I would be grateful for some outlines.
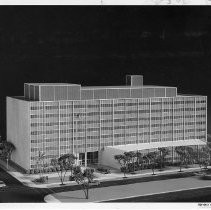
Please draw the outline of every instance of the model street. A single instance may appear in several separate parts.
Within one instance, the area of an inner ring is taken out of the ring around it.
[[[47,189],[31,188],[23,185],[23,184],[9,174],[1,168],[0,169],[0,180],[4,181],[4,183],[8,186],[1,188],[0,189],[0,201],[1,203],[14,202],[25,202],[23,203],[31,202],[35,203],[36,202],[44,202],[44,196],[51,192]]]

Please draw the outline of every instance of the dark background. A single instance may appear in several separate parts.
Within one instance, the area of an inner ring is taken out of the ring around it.
[[[210,86],[211,66],[211,7],[185,7],[119,6],[26,6],[0,6],[0,13],[0,126],[0,130],[4,140],[6,132],[6,96],[12,96],[23,95],[24,82],[61,82],[78,83],[84,85],[125,85],[125,74],[143,74],[145,84],[177,86],[180,93],[208,95],[208,115],[211,115],[209,102],[211,94]],[[211,132],[209,125],[207,130]]]

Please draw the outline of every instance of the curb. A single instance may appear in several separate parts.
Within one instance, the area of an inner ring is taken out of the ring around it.
[[[61,201],[60,201],[50,194],[44,197],[44,201],[47,203],[61,203]]]

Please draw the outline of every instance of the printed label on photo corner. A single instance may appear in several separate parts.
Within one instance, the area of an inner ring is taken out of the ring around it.
[[[201,207],[207,207],[211,208],[211,203],[198,203],[198,206]]]

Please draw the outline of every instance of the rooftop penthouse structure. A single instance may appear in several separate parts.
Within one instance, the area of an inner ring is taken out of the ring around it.
[[[79,84],[57,83],[24,83],[24,96],[18,97],[7,97],[7,140],[12,142],[17,147],[13,154],[13,161],[26,169],[36,168],[36,162],[40,151],[44,153],[46,163],[50,163],[51,158],[57,158],[63,154],[70,153],[75,154],[78,158],[78,164],[84,165],[97,163],[114,167],[118,167],[113,157],[115,154],[119,154],[125,151],[134,151],[140,150],[144,152],[162,147],[169,147],[172,151],[174,156],[173,147],[185,145],[196,147],[205,145],[207,140],[207,96],[183,95],[177,93],[177,87],[172,87],[143,85],[143,76],[139,75],[126,75],[126,86],[105,86],[83,87]]]

